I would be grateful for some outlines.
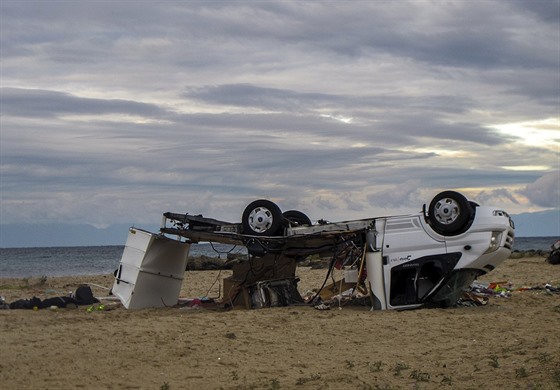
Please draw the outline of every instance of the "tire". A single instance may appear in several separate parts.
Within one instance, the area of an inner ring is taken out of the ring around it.
[[[262,200],[257,200],[248,205],[245,209],[242,216],[242,226],[244,234],[259,236],[276,236],[282,226],[282,213],[279,207],[274,203],[268,200]]]
[[[298,226],[311,226],[312,222],[308,216],[302,212],[301,212],[297,210],[290,210],[283,213],[283,218],[287,221],[289,225]]]
[[[430,204],[428,211],[428,216],[429,222],[433,229],[440,234],[450,236],[459,234],[465,231],[468,227],[474,213],[471,203],[460,193],[453,191],[444,191],[434,197]]]

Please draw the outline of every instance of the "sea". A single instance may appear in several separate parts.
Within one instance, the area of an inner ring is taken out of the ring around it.
[[[0,248],[0,278],[22,278],[48,276],[88,275],[111,273],[117,268],[124,250],[124,246],[82,246],[80,247],[48,247],[26,248]],[[191,245],[189,256],[206,256],[226,259],[228,253],[246,253],[245,248],[222,244],[199,243]],[[514,243],[514,250],[521,251],[538,250],[547,251],[560,237],[516,237]]]
[[[118,266],[124,250],[124,246],[92,246],[58,247],[8,248],[0,248],[0,278],[20,278],[50,276],[88,275],[106,274],[114,272]],[[228,254],[247,254],[245,247],[222,244],[199,243],[191,245],[189,252],[189,257],[205,256],[226,259]]]

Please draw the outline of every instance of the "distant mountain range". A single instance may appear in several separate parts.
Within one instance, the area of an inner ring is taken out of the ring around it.
[[[112,225],[106,228],[98,228],[85,224],[0,224],[0,247],[5,248],[28,247],[83,246],[124,245],[126,241],[128,231],[132,224],[122,224]],[[544,212],[526,213],[511,216],[516,225],[516,237],[560,237],[560,210],[553,210]],[[136,226],[152,232],[159,232],[159,226],[147,226]]]
[[[560,237],[560,209],[551,210],[540,212],[528,213],[524,213],[511,216],[515,224],[515,234],[519,237]]]

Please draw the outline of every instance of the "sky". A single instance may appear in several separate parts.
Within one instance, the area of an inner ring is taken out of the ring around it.
[[[244,207],[255,199],[272,199],[282,210],[301,209],[312,219],[343,220],[417,212],[441,190],[457,190],[480,204],[497,206],[511,214],[556,212],[560,207],[560,4],[559,0],[411,1],[18,1],[0,1],[1,106],[0,129],[0,224],[86,223],[100,228],[120,223],[159,224],[163,211],[186,212],[233,222],[240,221]]]

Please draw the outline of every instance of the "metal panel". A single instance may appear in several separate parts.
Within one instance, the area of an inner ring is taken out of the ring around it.
[[[385,287],[383,271],[382,254],[381,250],[374,252],[367,252],[366,257],[367,277],[370,284],[370,288],[373,295],[374,300],[372,309],[377,310],[383,310],[387,309],[385,293]]]
[[[177,303],[184,275],[190,244],[171,239],[145,231],[137,229],[130,229],[127,241],[116,276],[112,291],[127,309],[138,309],[152,307],[172,306]]]

